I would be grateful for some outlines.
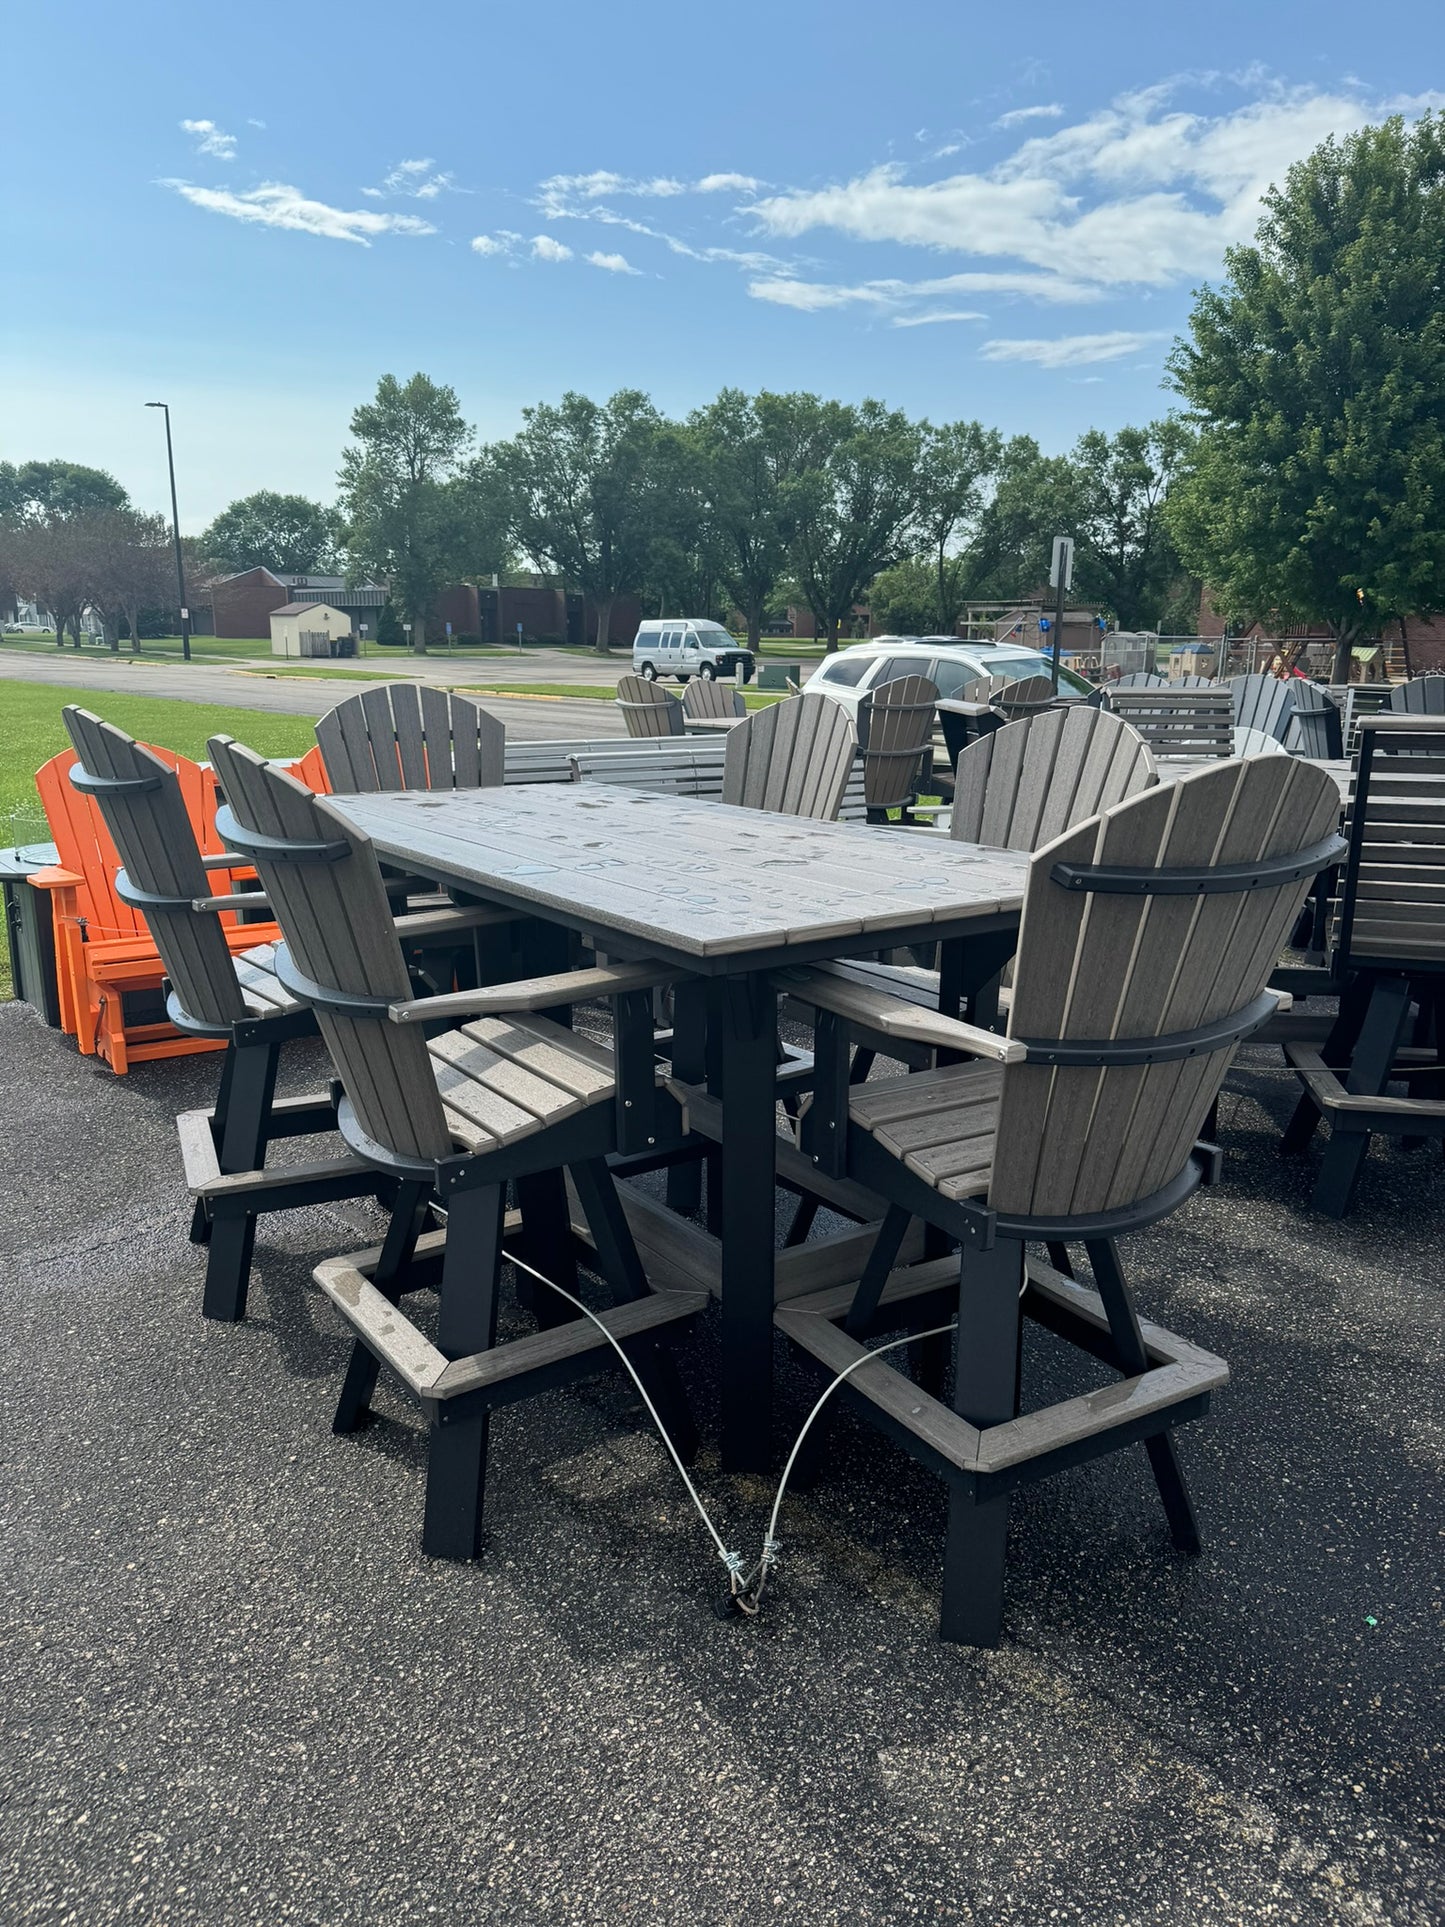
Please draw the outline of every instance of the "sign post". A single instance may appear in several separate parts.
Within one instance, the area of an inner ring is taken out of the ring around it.
[[[1060,658],[1063,635],[1063,617],[1065,593],[1071,586],[1074,549],[1074,539],[1064,536],[1054,537],[1049,584],[1055,589],[1055,600],[1051,678],[1053,694],[1058,695]]]

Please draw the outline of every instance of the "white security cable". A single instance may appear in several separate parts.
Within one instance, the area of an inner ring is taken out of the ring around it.
[[[833,1378],[812,1408],[796,1438],[779,1481],[759,1557],[751,1571],[745,1572],[741,1555],[726,1546],[696,1488],[640,1376],[618,1339],[584,1302],[526,1262],[509,1252],[506,1260],[535,1281],[549,1287],[591,1321],[617,1353],[632,1380],[729,1575],[731,1603],[750,1618],[758,1612],[769,1571],[776,1563],[781,1546],[775,1535],[787,1484],[806,1436],[832,1394],[856,1369],[873,1359],[915,1341],[956,1331],[957,1321],[927,1331],[912,1333],[866,1352]]]

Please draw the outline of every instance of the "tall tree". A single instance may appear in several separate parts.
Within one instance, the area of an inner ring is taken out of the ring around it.
[[[92,510],[128,508],[130,500],[124,487],[109,472],[90,466],[58,459],[21,463],[13,472],[11,487],[20,513],[48,517],[66,517]]]
[[[112,652],[118,652],[121,623],[127,627],[132,653],[138,653],[142,611],[174,608],[176,589],[170,531],[165,517],[124,509],[99,511],[84,519],[84,537],[88,551],[88,599],[103,616]],[[187,575],[193,590],[198,586],[194,575]]]
[[[1351,643],[1392,620],[1445,609],[1445,283],[1445,118],[1436,112],[1408,126],[1398,117],[1317,149],[1268,194],[1254,245],[1229,250],[1224,284],[1196,296],[1188,340],[1176,347],[1171,377],[1192,408],[1200,436],[1187,473],[1170,495],[1169,519],[1178,548],[1226,614],[1327,624],[1336,641],[1335,676],[1347,676]]]
[[[952,634],[965,602],[970,549],[986,498],[986,490],[999,465],[1003,446],[1002,435],[976,421],[961,421],[936,427],[924,422],[919,477],[919,531],[926,539],[933,570],[934,602],[930,625],[937,634]]]
[[[468,554],[468,495],[465,481],[458,482],[471,444],[471,431],[462,418],[455,391],[417,373],[404,386],[389,374],[380,380],[374,400],[356,409],[352,419],[353,445],[344,451],[339,477],[339,500],[346,527],[345,540],[353,569],[387,576],[404,618],[412,624],[412,649],[425,654],[426,628],[440,590],[462,573]]]
[[[1176,415],[1142,428],[1126,427],[1111,437],[1099,430],[1088,431],[1076,445],[1071,459],[1078,490],[1078,506],[1071,532],[1077,539],[1074,594],[1105,605],[1124,630],[1140,630],[1157,625],[1183,570],[1166,521],[1167,494],[1189,447],[1189,430]]]
[[[991,487],[966,551],[961,555],[960,589],[963,599],[995,599],[1003,603],[1031,595],[1047,580],[1053,536],[1070,532],[1078,517],[1078,487],[1072,464],[1068,458],[1045,456],[1030,435],[1011,437],[1000,451]]]
[[[920,430],[906,416],[870,399],[856,406],[820,402],[810,395],[786,398],[810,445],[809,465],[783,488],[782,525],[788,537],[791,567],[829,654],[836,649],[841,625],[877,575],[906,553],[919,503]]]
[[[304,574],[334,570],[343,522],[338,513],[303,496],[263,490],[232,502],[215,520],[200,539],[201,551],[221,574],[236,574],[261,566],[281,574]]]
[[[64,647],[66,628],[70,629],[74,645],[80,647],[82,615],[93,598],[95,551],[89,526],[94,513],[64,517],[59,515],[33,516],[14,526],[11,553],[15,581],[19,591],[51,614],[55,624],[56,648]]]
[[[496,445],[489,453],[510,494],[514,538],[540,569],[560,575],[590,598],[597,612],[597,650],[607,654],[612,605],[618,596],[643,589],[651,559],[659,494],[655,459],[663,423],[649,399],[639,391],[623,389],[602,406],[570,390],[558,405],[542,404],[523,410],[524,427],[512,441]]]

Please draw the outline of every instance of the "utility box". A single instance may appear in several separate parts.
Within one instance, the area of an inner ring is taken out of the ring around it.
[[[797,663],[779,663],[769,662],[761,665],[758,674],[758,689],[763,690],[787,690],[790,681],[801,686],[801,665]]]
[[[0,893],[3,897],[6,937],[14,997],[35,1007],[50,1027],[60,1029],[61,1021],[50,893],[29,883],[29,876],[58,862],[58,852],[53,844],[34,844],[0,850]]]

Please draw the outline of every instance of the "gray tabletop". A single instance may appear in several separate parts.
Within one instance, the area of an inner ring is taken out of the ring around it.
[[[969,923],[1020,912],[1029,859],[1023,854],[849,824],[823,823],[612,785],[524,785],[447,793],[404,792],[332,797],[328,801],[373,842],[379,855],[469,892],[645,941],[657,949],[700,960],[839,940],[840,953],[851,938],[937,925],[938,935],[964,935]]]

